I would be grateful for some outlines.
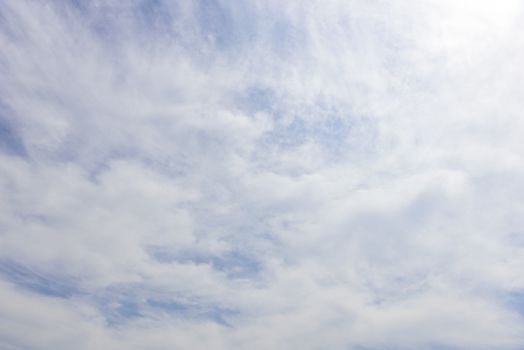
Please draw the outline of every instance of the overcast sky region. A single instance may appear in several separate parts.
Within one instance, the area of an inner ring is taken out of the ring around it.
[[[524,2],[517,0],[129,0],[0,0],[0,350],[134,350],[225,349],[378,350],[524,349]]]

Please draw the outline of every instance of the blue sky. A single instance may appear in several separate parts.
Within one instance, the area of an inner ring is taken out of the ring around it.
[[[522,28],[524,9],[519,1],[411,1],[189,1],[4,1],[0,6],[0,349],[524,349],[524,184],[522,63],[524,56]]]

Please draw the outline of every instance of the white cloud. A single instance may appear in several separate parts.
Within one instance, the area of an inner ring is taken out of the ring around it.
[[[0,138],[0,245],[0,346],[7,349],[146,349],[199,348],[372,349],[397,348],[515,349],[523,346],[523,195],[521,59],[524,53],[518,33],[522,9],[518,1],[485,1],[362,2],[358,1],[297,2],[255,1],[243,4],[221,1],[186,2],[138,1],[127,3],[100,1],[89,3],[8,1],[0,5]]]

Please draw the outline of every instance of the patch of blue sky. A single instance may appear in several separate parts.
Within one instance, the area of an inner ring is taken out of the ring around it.
[[[186,250],[178,251],[165,247],[149,247],[149,253],[153,258],[162,263],[173,263],[173,262],[185,264],[205,264],[209,265],[218,272],[224,273],[229,279],[247,279],[257,277],[263,269],[261,261],[251,254],[245,253],[239,250],[231,250],[218,255],[215,255]]]
[[[216,48],[225,50],[235,48],[237,48],[254,40],[256,36],[256,23],[258,19],[253,12],[253,7],[246,3],[235,3],[233,7],[232,3],[213,0],[201,0],[197,2],[197,11],[196,16],[203,35],[211,40]]]
[[[278,96],[274,90],[260,86],[252,86],[237,98],[237,104],[241,110],[251,113],[263,112],[268,114],[275,122],[275,127],[261,138],[260,144],[262,148],[261,152],[265,152],[265,146],[276,147],[281,150],[297,147],[309,142],[315,143],[325,150],[327,156],[336,159],[348,152],[348,146],[361,148],[370,146],[376,136],[370,121],[362,116],[355,115],[350,107],[336,101],[318,101],[313,105],[308,105],[292,108],[298,110],[290,115],[282,108],[284,98]],[[284,116],[288,117],[291,121],[285,121]],[[365,145],[365,139],[369,143]],[[358,140],[351,140],[358,137]]]
[[[340,156],[345,150],[345,145],[351,135],[352,127],[352,123],[350,119],[336,116],[324,117],[313,120],[299,117],[293,118],[289,124],[279,126],[270,132],[262,139],[262,143],[267,145],[276,146],[283,150],[297,147],[307,143],[315,143],[326,151],[326,155],[336,157]]]
[[[23,141],[13,124],[6,119],[0,114],[0,151],[13,155],[24,157],[28,156],[27,155],[27,150]],[[0,109],[0,113],[2,113],[2,109]]]
[[[517,290],[519,291],[514,291],[510,293],[508,293],[504,299],[506,300],[506,303],[510,309],[518,313],[524,317],[524,290]]]
[[[300,30],[286,19],[281,18],[274,20],[271,26],[271,38],[272,52],[279,58],[284,60],[289,58],[300,57],[300,59],[305,59],[299,55],[304,54],[304,49],[307,43],[306,32],[301,30]]]
[[[123,44],[128,42],[130,36],[135,40],[145,44],[147,38],[151,38],[152,31],[160,38],[162,34],[167,32],[168,27],[164,25],[170,22],[169,12],[162,7],[163,2],[150,0],[144,1],[112,3],[80,1],[78,0],[71,0],[67,1],[55,1],[55,9],[61,12],[62,17],[74,21],[79,21],[90,29],[92,34],[96,36],[98,44],[105,46],[106,52],[114,51]]]
[[[123,326],[127,323],[142,318],[150,318],[154,315],[164,315],[169,317],[197,321],[210,321],[225,326],[230,327],[229,320],[240,313],[230,308],[224,307],[190,297],[179,295],[178,296],[168,295],[162,290],[153,289],[147,286],[138,284],[131,285],[115,285],[107,288],[99,294],[88,296],[98,308],[104,317],[108,326],[118,328]]]
[[[145,1],[141,1],[137,7],[136,14],[146,29],[156,30],[165,32],[170,30],[173,20],[172,15],[173,11],[176,11],[176,3],[170,2],[170,6],[166,5],[165,1],[157,0],[149,0]]]
[[[169,300],[161,300],[151,299],[146,302],[152,309],[164,313],[166,313],[173,317],[195,320],[208,320],[227,327],[232,327],[228,321],[228,320],[238,314],[238,312],[234,310],[214,305],[208,305],[200,303],[192,303]]]
[[[4,275],[4,278],[21,288],[40,294],[53,297],[68,298],[81,293],[74,280],[71,278],[43,272],[36,270],[15,262],[3,260],[4,261],[0,261],[0,275]]]
[[[131,299],[103,299],[98,301],[98,307],[104,316],[108,326],[113,327],[118,327],[125,324],[130,321],[144,316],[143,311],[143,307],[139,301]]]
[[[241,110],[251,113],[263,112],[269,115],[275,123],[274,128],[265,134],[260,140],[261,152],[265,152],[265,147],[277,147],[280,151],[300,146],[308,142],[317,144],[326,151],[326,155],[336,158],[345,153],[349,144],[360,147],[362,137],[361,133],[365,133],[365,139],[371,142],[375,138],[373,127],[365,117],[354,114],[351,107],[342,102],[327,100],[320,98],[313,104],[307,104],[296,106],[286,106],[286,98],[278,95],[274,90],[260,86],[252,86],[241,95],[237,97],[237,105]],[[352,141],[355,136],[359,140]]]
[[[123,285],[120,284],[116,285],[111,285],[96,293],[85,296],[92,301],[90,302],[97,307],[105,319],[108,326],[113,327],[118,327],[123,326],[128,322],[145,316],[144,308],[146,297],[150,292],[140,284],[129,284]]]
[[[75,20],[79,20],[88,25],[91,30],[98,35],[100,39],[106,39],[115,38],[115,35],[118,33],[112,25],[111,17],[114,15],[114,10],[109,6],[105,6],[101,3],[88,2],[79,0],[71,0],[67,1],[54,1],[54,9],[60,13],[64,19]],[[120,13],[120,17],[124,17],[124,13]]]
[[[253,86],[244,90],[237,98],[237,105],[240,109],[245,111],[249,113],[264,112],[268,113],[274,116],[279,114],[277,109],[280,104],[279,104],[274,91],[272,89],[261,86]]]
[[[211,263],[216,270],[223,272],[230,278],[244,278],[254,276],[260,273],[262,269],[262,263],[249,255],[238,251],[230,251],[220,256],[216,256],[211,259]]]
[[[19,16],[11,11],[8,6],[7,2],[0,2],[0,33],[4,35],[8,38],[15,42],[21,42],[24,38],[24,31],[18,30],[19,20]],[[0,56],[0,66],[1,68],[3,58],[4,60],[5,58]]]

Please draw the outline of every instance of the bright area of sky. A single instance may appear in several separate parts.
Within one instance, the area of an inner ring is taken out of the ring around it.
[[[0,2],[0,348],[40,350],[91,349],[520,349],[524,347],[524,190],[524,3],[516,0],[483,1],[463,0],[228,1],[224,0],[44,1],[9,0]]]

